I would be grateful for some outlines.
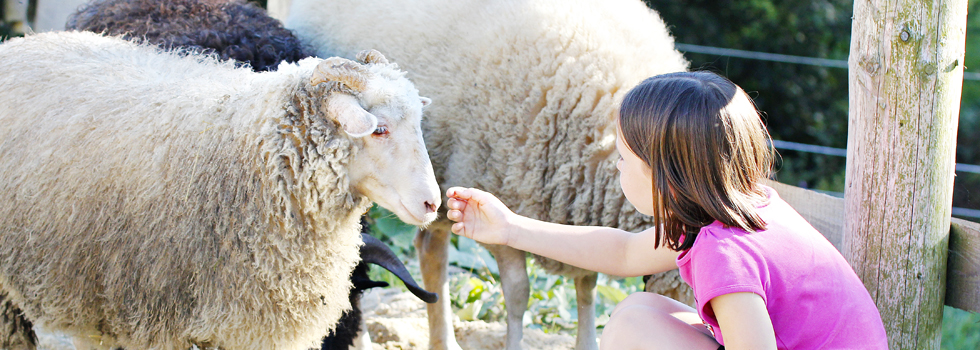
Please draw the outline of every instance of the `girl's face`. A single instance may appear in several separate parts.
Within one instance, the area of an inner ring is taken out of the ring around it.
[[[652,169],[645,162],[632,152],[623,139],[621,131],[617,130],[616,148],[621,156],[616,166],[620,172],[620,181],[622,189],[628,201],[641,213],[648,215],[653,215]]]

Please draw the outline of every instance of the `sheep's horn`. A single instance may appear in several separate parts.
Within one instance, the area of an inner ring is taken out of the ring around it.
[[[316,85],[324,82],[333,81],[340,82],[355,91],[364,91],[367,84],[367,78],[371,73],[359,63],[344,58],[336,57],[331,57],[320,62],[316,68],[311,78],[311,85]]]
[[[368,50],[364,50],[360,52],[356,56],[357,60],[366,64],[374,63],[377,64],[389,64],[389,62],[383,54],[376,50],[372,49]]]
[[[435,303],[438,299],[438,294],[429,292],[417,284],[405,267],[389,247],[375,237],[362,233],[362,238],[365,244],[360,249],[360,253],[362,261],[375,264],[384,268],[391,272],[397,277],[402,280],[408,289],[416,296],[427,303]]]

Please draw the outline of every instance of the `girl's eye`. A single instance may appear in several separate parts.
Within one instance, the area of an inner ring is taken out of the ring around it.
[[[374,130],[373,134],[376,135],[387,135],[389,132],[388,128],[385,126],[379,126]]]

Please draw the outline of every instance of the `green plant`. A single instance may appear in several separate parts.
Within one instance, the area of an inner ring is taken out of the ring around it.
[[[563,276],[550,275],[531,261],[527,264],[530,286],[530,293],[528,311],[525,315],[525,327],[539,329],[547,333],[565,333],[575,334],[577,323],[577,308],[575,304],[575,289],[572,281]]]
[[[980,349],[980,314],[961,310],[947,306],[944,306],[942,329],[941,349],[954,350]]]

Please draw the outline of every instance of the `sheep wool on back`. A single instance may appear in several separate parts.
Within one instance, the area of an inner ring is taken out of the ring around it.
[[[30,321],[48,330],[66,332],[79,344],[95,349],[187,349],[192,345],[230,349],[305,349],[316,347],[349,305],[350,273],[358,259],[360,218],[371,202],[352,188],[348,167],[359,145],[326,115],[325,97],[336,83],[311,85],[310,78],[320,59],[280,65],[277,72],[255,73],[209,56],[164,51],[115,38],[80,32],[58,32],[13,39],[0,46],[0,144],[0,290]],[[420,115],[422,107],[412,89]],[[391,72],[392,80],[405,79]]]
[[[284,25],[321,55],[348,56],[364,47],[375,47],[399,62],[420,91],[439,102],[430,108],[422,125],[440,187],[465,186],[490,190],[517,213],[537,219],[565,224],[610,226],[636,232],[650,227],[651,220],[633,209],[625,199],[618,182],[615,145],[616,111],[623,96],[643,79],[663,73],[687,70],[688,63],[674,47],[674,42],[661,18],[639,0],[512,0],[490,1],[466,0],[384,0],[365,2],[350,0],[295,0]],[[528,286],[523,253],[499,246],[489,247],[500,267],[508,313],[508,349],[519,348],[522,315],[527,303]],[[449,223],[441,221],[429,227],[417,241],[427,289],[448,293],[445,274],[444,259]],[[592,297],[596,274],[539,257],[534,258],[551,272],[576,277],[579,302],[579,349],[595,348]],[[430,309],[430,341],[434,349],[459,348],[452,339],[451,316],[446,302],[441,304],[442,311]],[[664,293],[683,299],[688,290],[675,271],[655,278],[663,279]]]

